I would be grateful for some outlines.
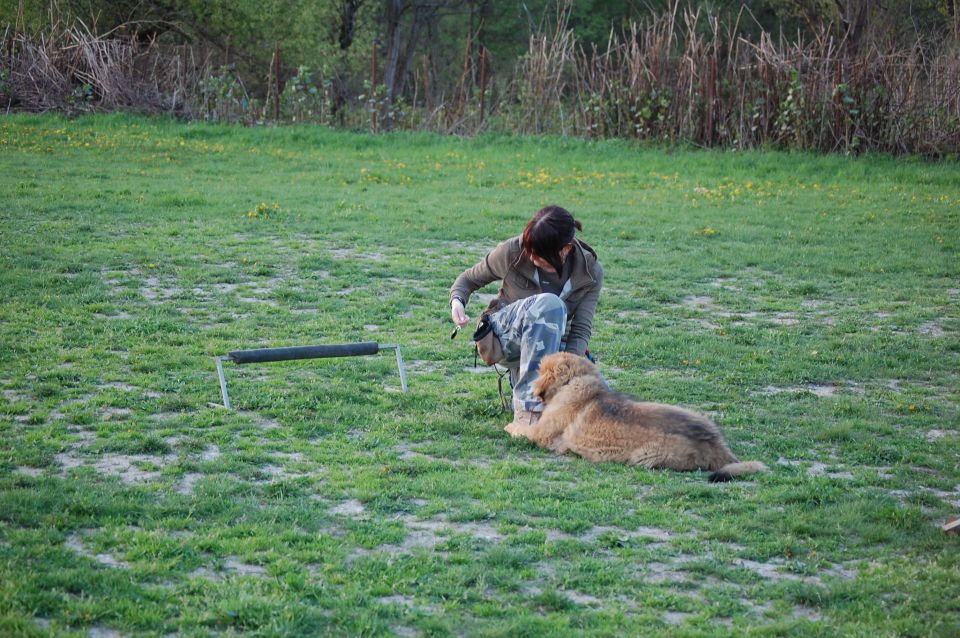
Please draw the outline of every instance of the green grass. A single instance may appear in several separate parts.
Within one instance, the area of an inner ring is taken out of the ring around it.
[[[960,172],[957,165],[893,159],[649,150],[625,143],[483,137],[473,140],[401,134],[376,137],[314,128],[247,129],[116,116],[67,119],[15,115],[0,122],[0,635],[236,635],[944,636],[960,634],[959,542],[938,529],[948,516],[960,514],[960,339]],[[492,371],[476,374],[465,338],[451,341],[446,292],[454,278],[547,202],[568,206],[585,225],[583,239],[598,249],[607,275],[591,346],[614,387],[645,399],[679,404],[714,415],[740,458],[762,460],[773,470],[750,481],[710,486],[702,473],[654,472],[556,457],[505,435]],[[221,409],[213,357],[240,348],[363,341],[401,344],[411,390],[402,394],[392,355],[226,368],[235,411]]]

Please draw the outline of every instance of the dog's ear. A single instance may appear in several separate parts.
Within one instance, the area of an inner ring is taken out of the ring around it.
[[[583,357],[578,357],[575,364],[577,367],[576,371],[579,376],[592,376],[597,374],[598,370],[595,364]]]
[[[570,367],[568,362],[564,360],[558,360],[553,368],[553,375],[555,382],[559,382],[561,385],[566,383],[570,377]]]

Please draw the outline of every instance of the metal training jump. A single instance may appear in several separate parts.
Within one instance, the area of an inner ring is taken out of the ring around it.
[[[360,356],[374,355],[383,350],[393,349],[395,353],[403,392],[407,392],[407,382],[399,344],[379,344],[375,342],[361,342],[349,344],[316,345],[231,351],[226,355],[215,358],[223,400],[224,407],[231,408],[223,366],[223,361],[230,361],[239,365],[245,364],[307,359]]]

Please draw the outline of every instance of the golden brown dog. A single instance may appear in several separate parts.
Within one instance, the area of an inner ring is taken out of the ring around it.
[[[706,417],[675,406],[635,401],[626,395],[611,391],[595,366],[585,358],[567,353],[556,353],[542,359],[534,391],[546,406],[539,421],[530,426],[513,423],[504,429],[514,437],[522,436],[556,453],[572,452],[589,460],[623,462],[648,468],[661,468],[684,471],[711,470],[711,482],[727,481],[735,477],[765,470],[766,466],[758,462],[739,462],[728,448],[718,427]]]

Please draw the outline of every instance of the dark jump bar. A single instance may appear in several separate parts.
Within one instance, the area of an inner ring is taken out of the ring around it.
[[[403,392],[407,392],[407,381],[399,345],[393,344],[380,344],[376,342],[362,342],[349,344],[316,345],[231,351],[226,355],[215,358],[223,400],[224,407],[231,408],[223,367],[223,361],[230,361],[236,364],[246,364],[308,359],[375,355],[383,350],[392,349],[395,353]]]
[[[327,345],[315,345],[288,347],[241,350],[229,352],[227,356],[231,361],[237,364],[260,363],[304,359],[363,356],[378,354],[381,346],[376,342],[360,342],[362,343]]]

